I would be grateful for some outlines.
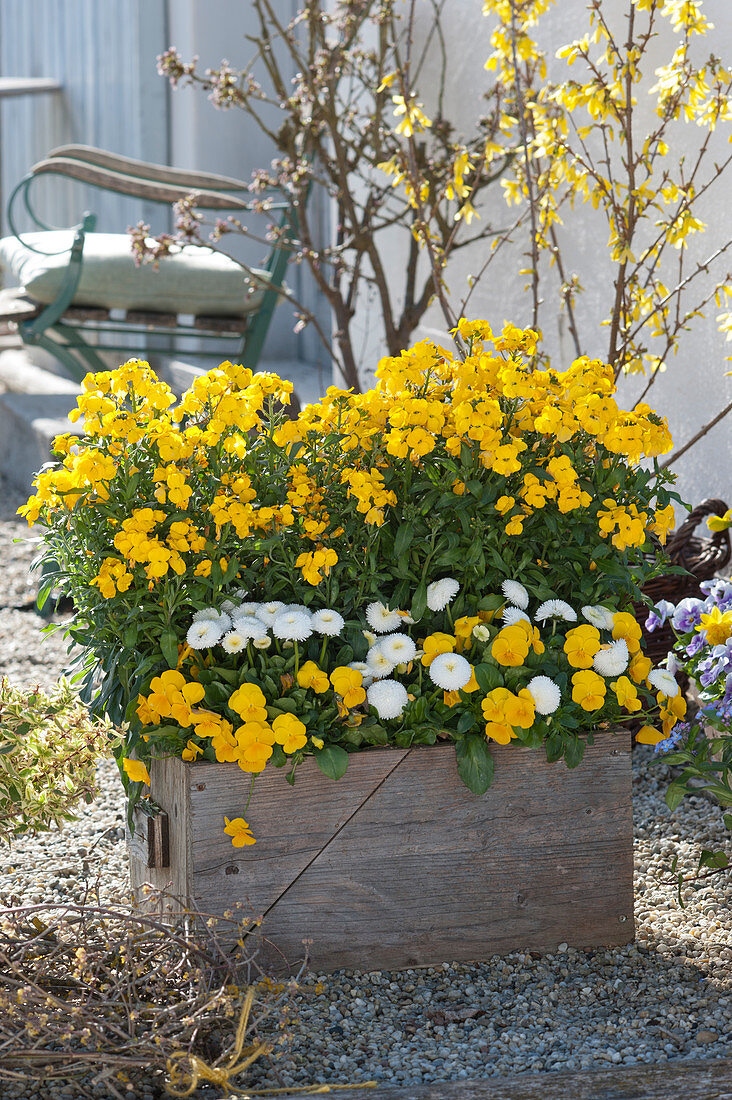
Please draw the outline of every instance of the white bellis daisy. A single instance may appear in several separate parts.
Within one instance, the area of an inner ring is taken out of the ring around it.
[[[584,605],[581,610],[584,617],[590,624],[601,630],[612,630],[614,613],[602,605]]]
[[[255,614],[266,626],[272,626],[278,615],[283,611],[285,607],[284,603],[277,601],[273,601],[261,605]]]
[[[272,626],[273,633],[277,638],[287,641],[305,641],[313,634],[310,616],[298,611],[286,611],[279,614],[275,619]]]
[[[408,701],[408,694],[406,688],[396,680],[384,679],[376,682],[367,689],[367,698],[369,705],[375,708],[379,717],[386,720],[400,717]]]
[[[224,635],[221,640],[221,644],[226,653],[230,654],[234,654],[242,651],[246,645],[246,641],[242,635],[235,630],[231,630]]]
[[[501,586],[502,592],[505,597],[509,602],[522,610],[526,610],[529,603],[529,596],[525,587],[517,581],[508,579],[503,581]]]
[[[378,633],[388,633],[397,629],[401,624],[401,618],[397,611],[389,609],[382,601],[373,601],[366,609],[366,618],[369,625]]]
[[[394,670],[396,662],[389,659],[378,643],[367,652],[366,663],[372,675],[376,677],[387,677]]]
[[[552,599],[542,603],[535,613],[535,618],[537,622],[542,622],[547,619],[554,618],[559,618],[568,622],[577,622],[577,615],[573,608],[563,600],[557,599]]]
[[[428,608],[433,611],[439,611],[444,609],[453,600],[460,590],[460,585],[458,581],[453,578],[443,578],[428,585],[426,592],[426,600]]]
[[[187,644],[194,649],[202,649],[209,648],[217,644],[223,632],[222,628],[217,620],[207,619],[200,619],[193,622],[187,633],[186,638]]]
[[[192,618],[192,622],[204,621],[211,621],[216,622],[219,626],[222,633],[231,626],[231,619],[227,613],[213,608],[206,608],[195,612]]]
[[[647,678],[649,683],[659,691],[670,698],[674,697],[679,694],[679,686],[674,677],[667,669],[658,668],[650,672]]]
[[[264,636],[267,629],[260,619],[252,615],[244,615],[235,619],[233,625],[233,629],[243,637],[247,641]]]
[[[619,639],[606,646],[602,646],[593,657],[593,667],[596,672],[606,677],[621,675],[627,669],[630,659],[628,647],[624,639]]]
[[[395,664],[407,663],[411,661],[415,658],[417,652],[415,643],[408,635],[401,633],[395,633],[390,635],[383,637],[378,644],[381,650],[387,658]]]
[[[507,625],[512,625],[521,620],[530,622],[529,616],[517,606],[506,606],[501,615],[503,622]]]
[[[336,611],[332,609],[322,609],[314,613],[311,620],[313,628],[317,633],[327,637],[334,637],[339,635],[344,628],[345,622],[342,616]]]
[[[532,678],[526,686],[534,702],[537,713],[544,715],[553,714],[557,709],[561,701],[561,693],[557,684],[547,676],[540,675]]]
[[[467,660],[458,654],[450,653],[443,653],[434,658],[429,667],[429,675],[434,684],[446,691],[453,691],[463,689],[469,682],[473,673],[473,668]]]

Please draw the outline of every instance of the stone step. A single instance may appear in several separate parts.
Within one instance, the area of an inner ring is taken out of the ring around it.
[[[0,351],[0,473],[16,488],[30,494],[34,475],[50,458],[50,444],[56,435],[69,432],[79,434],[80,428],[68,421],[68,413],[76,404],[76,398],[82,388],[67,378],[46,369],[45,361],[29,355],[27,349],[12,347]],[[291,361],[263,362],[260,369],[274,372],[293,381],[300,403],[305,404],[318,399],[329,381],[323,381],[317,369],[307,364]],[[168,359],[155,363],[155,368],[177,393],[183,393],[204,371],[181,360]]]
[[[69,378],[55,374],[32,360],[23,348],[11,348],[0,353],[0,389],[13,393],[24,393],[40,395],[49,394],[71,394],[70,407],[76,402],[72,399],[81,392],[81,387]]]
[[[15,488],[31,494],[33,476],[50,458],[51,441],[58,435],[67,432],[80,432],[79,427],[68,420],[68,413],[75,404],[74,396],[67,393],[51,393],[35,394],[7,392],[0,394],[0,472]]]

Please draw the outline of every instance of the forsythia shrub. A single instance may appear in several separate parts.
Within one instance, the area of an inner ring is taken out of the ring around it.
[[[485,791],[492,779],[491,742],[545,746],[548,759],[578,764],[593,727],[652,716],[660,696],[662,732],[645,723],[637,738],[654,743],[670,730],[685,708],[674,678],[645,659],[630,604],[652,569],[650,535],[663,542],[675,519],[666,475],[653,460],[672,446],[666,422],[642,404],[630,413],[616,407],[611,368],[583,356],[564,371],[536,368],[537,334],[508,325],[494,338],[486,321],[462,321],[458,330],[469,351],[464,361],[428,341],[379,364],[376,388],[362,395],[333,388],[292,421],[283,416],[292,385],[227,362],[200,378],[179,402],[142,361],[86,378],[78,407],[85,434],[56,440],[60,462],[38,475],[36,493],[20,511],[45,523],[48,585],[61,585],[77,606],[71,637],[87,651],[85,690],[97,709],[131,723],[120,759],[133,795],[140,795],[152,755],[227,761],[256,776],[267,764],[295,766],[310,753],[333,778],[344,773],[350,752],[373,745],[433,744],[439,737],[455,741],[460,774],[473,791]],[[225,824],[235,846],[253,842],[243,818]]]

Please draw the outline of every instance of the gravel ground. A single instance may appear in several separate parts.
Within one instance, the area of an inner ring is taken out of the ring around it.
[[[342,971],[328,976],[311,975],[302,983],[290,1037],[277,1055],[255,1066],[250,1087],[375,1079],[395,1084],[507,1075],[527,1071],[605,1068],[610,1065],[732,1056],[732,881],[721,874],[699,889],[688,889],[681,909],[667,869],[675,853],[681,870],[692,871],[700,847],[721,847],[725,836],[719,809],[703,798],[689,799],[672,813],[662,801],[668,776],[647,749],[634,753],[636,945],[612,950],[578,951],[568,948],[543,957],[519,953],[486,961],[395,973]],[[123,836],[123,804],[114,766],[105,762],[100,771],[101,795],[80,821],[59,832],[16,842],[10,850],[0,848],[0,902],[79,899],[100,873],[102,896],[110,900],[127,898],[127,862]],[[13,515],[21,499],[0,483],[0,549],[4,568],[0,583],[0,671],[16,683],[52,685],[64,665],[64,647],[59,635],[41,639],[42,619],[18,608],[31,598],[26,572],[33,548],[12,543],[26,528]],[[0,1097],[36,1096],[48,1100],[70,1092],[17,1092],[0,1083]]]

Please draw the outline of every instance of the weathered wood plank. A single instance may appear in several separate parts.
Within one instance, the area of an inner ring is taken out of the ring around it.
[[[250,806],[245,815],[258,842],[244,849],[233,849],[223,830],[223,818],[242,816],[250,793],[251,778],[232,765],[193,764],[189,770],[192,892],[197,904],[208,912],[220,912],[240,901],[248,905],[254,916],[264,915],[319,855],[397,765],[407,756],[409,750],[386,750],[353,755],[347,772],[337,783],[322,774],[313,759],[305,762],[293,787],[286,783],[285,770],[269,768],[256,779]],[[306,932],[301,931],[296,941],[299,945]]]
[[[398,1087],[356,1088],[337,1091],[338,1100],[679,1100],[732,1100],[732,1059],[687,1062],[678,1061],[657,1065],[645,1065],[570,1073],[547,1073]],[[230,1100],[247,1100],[247,1092],[237,1090]],[[291,1093],[282,1097],[286,1100],[303,1094]]]
[[[147,828],[128,842],[130,857],[130,874],[132,891],[144,903],[143,886],[149,884],[158,890],[165,890],[175,897],[187,898],[191,863],[190,834],[186,824],[190,816],[187,766],[183,761],[174,759],[152,761],[150,772],[154,800],[164,809],[167,822],[161,822],[149,834]],[[150,856],[157,861],[157,866],[149,866]],[[172,902],[165,907],[169,910],[176,908]],[[160,866],[167,858],[167,865]],[[136,814],[138,820],[143,816]]]
[[[312,966],[315,971],[344,967],[383,969],[430,965],[446,960],[467,961],[524,948],[549,950],[564,941],[578,947],[628,943],[633,937],[632,836],[628,747],[618,750],[618,735],[609,735],[589,750],[581,768],[570,773],[562,762],[551,766],[535,751],[510,746],[497,754],[496,780],[489,792],[479,798],[466,790],[458,778],[453,747],[413,749],[269,912],[265,933],[288,957],[306,937],[312,940]],[[257,836],[256,800],[249,812]],[[297,814],[302,827],[308,829],[308,816]]]
[[[303,953],[303,939],[311,940],[312,969],[324,971],[340,968],[385,969],[478,959],[518,949],[550,950],[563,941],[578,947],[624,944],[633,939],[630,753],[628,736],[604,731],[588,749],[582,767],[570,772],[562,762],[550,766],[539,752],[515,746],[496,747],[496,780],[481,798],[471,794],[458,778],[453,745],[407,750],[374,750],[352,756],[346,775],[336,783],[324,777],[311,758],[300,768],[294,788],[287,784],[284,770],[268,769],[257,778],[249,808],[250,778],[234,766],[157,761],[152,773],[152,795],[169,814],[171,871],[133,871],[133,881],[168,882],[204,912],[217,914],[242,902],[246,916],[265,916],[265,936],[294,966]],[[246,816],[258,842],[235,850],[223,832],[223,817]]]

